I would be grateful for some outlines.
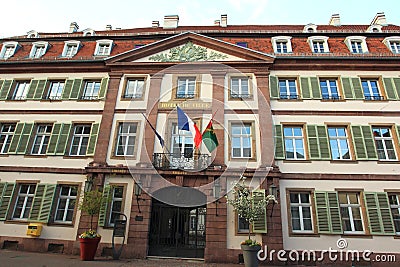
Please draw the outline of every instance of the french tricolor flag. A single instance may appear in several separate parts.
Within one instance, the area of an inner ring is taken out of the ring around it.
[[[197,126],[188,116],[182,109],[177,106],[178,122],[178,127],[181,131],[182,130],[190,131],[192,134],[194,142],[196,148],[199,148],[202,141],[202,136]]]

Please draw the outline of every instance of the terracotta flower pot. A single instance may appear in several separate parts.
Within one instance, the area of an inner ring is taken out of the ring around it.
[[[259,261],[257,257],[257,254],[258,252],[261,248],[261,246],[255,246],[241,245],[241,247],[243,254],[244,263],[246,267],[258,267]]]
[[[89,261],[93,260],[96,253],[97,248],[101,238],[99,237],[95,237],[97,238],[79,238],[80,242],[80,256],[81,260],[85,261]]]

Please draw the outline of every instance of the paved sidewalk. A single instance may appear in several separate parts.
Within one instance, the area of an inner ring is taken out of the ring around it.
[[[140,260],[132,259],[113,260],[109,258],[96,257],[94,261],[80,261],[79,256],[71,255],[44,253],[35,253],[19,251],[5,250],[0,250],[0,267],[77,267],[155,267],[233,267],[242,267],[245,265],[235,264],[215,264],[217,263],[209,264],[201,261],[189,260],[181,260],[159,259]]]

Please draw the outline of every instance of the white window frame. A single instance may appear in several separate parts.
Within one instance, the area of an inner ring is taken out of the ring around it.
[[[306,25],[305,25],[303,29],[303,33],[310,33],[315,32],[313,33],[317,32],[317,25],[313,24],[314,23],[310,23]],[[311,32],[310,30],[311,28]]]
[[[47,42],[39,41],[41,42],[34,42],[32,45],[32,47],[30,53],[29,58],[39,58],[43,56],[47,51],[49,47],[49,43]],[[40,53],[38,53],[38,49],[40,49]]]
[[[278,45],[277,43],[281,42],[285,42],[287,47],[287,52],[285,53],[292,53],[292,49],[291,40],[292,37],[288,36],[276,36],[271,38],[271,41],[273,45],[274,51],[274,53],[281,54],[286,54],[283,52],[278,52]]]
[[[62,94],[64,89],[65,83],[65,81],[61,81],[60,79],[59,81],[53,80],[55,81],[50,81],[49,89],[47,99],[54,100],[59,100],[62,98]],[[55,85],[56,87],[57,91],[54,95],[52,90]]]
[[[138,78],[132,77],[128,78],[127,79],[126,84],[124,92],[123,98],[126,98],[139,99],[143,97],[146,84],[146,78],[142,77],[136,77]],[[142,82],[141,92],[139,91],[140,85]],[[128,95],[128,92],[132,92],[130,93]]]
[[[2,125],[1,123],[0,136],[1,137],[5,136],[4,141],[1,145],[0,143],[0,154],[7,154],[13,136],[15,131],[16,125],[15,123],[3,123]],[[13,131],[10,130],[13,129]]]
[[[390,134],[390,137],[382,137],[373,135],[374,137],[375,145],[377,142],[381,142],[382,144],[383,150],[385,157],[384,159],[380,159],[377,145],[376,146],[378,156],[378,160],[381,161],[397,161],[397,156],[395,144],[393,138],[392,132],[392,128],[390,127],[377,126],[373,126],[372,129],[372,130],[374,134],[374,129],[379,129],[380,134],[381,133],[381,129],[387,129]],[[395,157],[394,159],[390,159],[388,153],[388,149],[385,142],[390,141],[392,145]]]
[[[32,145],[31,154],[34,155],[45,155],[47,150],[47,148],[49,143],[53,125],[37,125],[36,130],[34,141]],[[37,152],[34,152],[35,146],[39,146]]]
[[[372,25],[370,25],[367,30],[366,32],[371,33],[382,32],[382,27],[383,27],[382,25],[374,24]],[[378,31],[373,31],[376,30]]]
[[[99,98],[99,94],[101,87],[101,81],[99,80],[88,80],[84,81],[85,85],[84,86],[84,91],[81,97],[81,99],[88,100],[96,100]],[[95,90],[97,83],[98,85],[98,89],[97,91]]]
[[[69,156],[85,156],[87,151],[88,145],[89,147],[89,142],[91,130],[92,125],[88,124],[79,124],[74,126],[74,130],[73,135],[71,140]],[[77,148],[76,154],[72,154],[72,151],[75,138],[76,139],[80,140],[79,141]],[[85,129],[89,128],[89,132],[87,133],[76,133],[76,131],[78,128],[79,127],[84,127],[83,131],[85,131]],[[83,144],[83,140],[87,140],[86,147],[83,147],[82,142]]]
[[[296,230],[293,228],[293,224],[291,224],[291,231],[294,233],[313,233],[314,231],[313,213],[311,199],[311,193],[309,192],[289,192],[289,201],[290,217],[291,221],[293,217],[292,211],[291,211],[293,206],[294,207],[298,209],[300,222],[300,230]],[[305,230],[304,227],[304,221],[303,208],[309,208],[310,212],[311,220],[311,230]],[[309,203],[302,203],[301,200],[300,194],[307,194],[308,196]],[[299,201],[296,203],[292,203],[291,200],[290,196],[291,194],[295,194],[299,196],[298,197]]]
[[[13,95],[12,100],[25,100],[26,98],[30,87],[31,81],[17,81],[15,87]]]
[[[170,150],[173,155],[174,158],[193,158],[194,150],[195,149],[194,144],[193,136],[191,132],[189,131],[184,130],[180,130],[177,123],[173,121],[172,125],[171,138],[171,150]],[[174,140],[179,140],[175,144]],[[175,147],[174,148],[174,144],[179,146]],[[178,149],[179,153],[175,153]]]
[[[391,44],[394,42],[399,44],[399,46],[400,46],[400,36],[390,36],[392,37],[387,37],[382,41],[388,48],[392,53],[396,54],[400,54],[400,47],[397,47],[395,48],[397,49],[393,50]]]
[[[328,139],[331,152],[331,156],[332,160],[351,160],[352,158],[351,151],[349,143],[348,135],[348,131],[346,127],[344,126],[328,126]],[[330,140],[336,140],[338,145],[339,159],[334,159],[332,150],[333,151]],[[349,156],[349,158],[347,159],[342,156],[344,156],[342,153],[341,140],[346,140],[347,148]],[[344,129],[345,133],[345,136],[338,136],[338,129]],[[335,129],[336,135],[337,136],[330,136],[329,133],[329,129]]]
[[[5,59],[7,59],[11,57],[15,54],[16,51],[19,46],[18,42],[17,42],[11,41],[13,42],[4,42],[0,53],[0,58]],[[12,52],[7,52],[10,51]]]
[[[341,96],[340,95],[339,89],[338,86],[338,80],[335,78],[319,78],[319,83],[321,90],[321,95],[323,100],[332,99],[337,99],[339,100]],[[321,84],[322,81],[324,81],[327,83],[328,97],[329,98],[324,98],[324,97]],[[330,83],[332,83],[330,82],[334,81],[336,85],[336,90],[337,98],[333,96],[332,87]]]
[[[366,100],[383,100],[383,97],[381,92],[381,88],[379,87],[379,83],[378,79],[362,79],[361,82],[365,101]],[[367,82],[368,88],[369,96],[366,96],[364,90],[363,82]],[[373,91],[371,83],[375,81],[378,94],[379,95],[375,95],[375,93]]]
[[[251,96],[250,89],[251,83],[250,85],[251,79],[252,78],[245,76],[247,77],[230,77],[230,97],[233,98],[250,98]],[[238,80],[238,85],[237,92],[235,95],[233,92],[233,80]],[[246,89],[243,89],[242,83],[247,83],[247,92],[242,92]]]
[[[253,158],[254,155],[253,140],[254,142],[253,123],[249,122],[232,122],[230,126],[231,130],[230,135],[231,133],[231,151],[230,151],[232,160],[233,159],[248,159]],[[234,149],[233,142],[233,138],[239,138],[240,140],[240,154],[239,156],[235,156],[233,150]],[[250,156],[245,156],[244,153],[244,149],[249,147],[244,147],[244,141],[245,139],[249,139],[250,149]],[[241,133],[237,134],[233,134],[233,128],[235,127],[240,127]],[[249,127],[250,131],[249,135],[243,131],[245,127]]]
[[[124,190],[124,186],[120,185],[112,185],[112,193],[110,207],[108,218],[107,223],[108,221],[108,226],[113,227],[115,223],[111,222],[112,218],[112,214],[116,212],[122,212],[123,208]],[[115,211],[113,210],[114,206],[114,203],[118,201],[119,202],[121,202],[121,210],[119,211]],[[114,190],[119,189],[121,189],[122,187],[122,197],[116,197],[115,195],[116,191]]]
[[[36,189],[37,184],[19,184],[18,192],[13,211],[12,218],[14,220],[28,220],[29,218],[30,213],[32,209],[33,200],[35,195]],[[21,215],[20,213],[19,217],[15,217],[15,213],[17,209],[18,201],[21,198],[25,199],[24,200],[22,206]],[[28,188],[27,192],[20,193],[23,185],[27,185],[29,187]],[[34,191],[33,193],[29,193],[31,187],[34,187]],[[27,209],[29,209],[29,211],[28,215],[24,218],[27,211]],[[30,206],[28,207],[28,203],[29,199],[31,199]]]
[[[70,40],[69,41],[65,41],[64,48],[63,47],[62,57],[65,57],[70,58],[76,55],[76,54],[79,50],[81,46],[81,42],[80,41]],[[70,53],[68,48],[74,46],[76,47],[76,51],[73,51],[73,53]]]
[[[363,36],[347,36],[344,41],[348,48],[351,53],[355,54],[359,54],[368,53],[368,47],[366,41],[367,38]],[[361,42],[361,50],[363,51],[357,52],[353,52],[352,46],[352,42]]]
[[[194,98],[196,95],[197,80],[196,77],[178,77],[176,91],[176,98],[179,99]],[[185,84],[184,91],[182,92],[179,91],[180,87],[179,85],[182,80]],[[193,83],[193,92],[190,92],[189,87],[189,83]]]
[[[306,158],[305,152],[306,154],[304,140],[303,127],[299,125],[300,126],[295,126],[289,125],[283,127],[283,134],[284,132],[285,134],[285,129],[292,129],[292,131],[293,135],[287,136],[284,134],[285,150],[286,159],[291,160],[305,160]],[[286,141],[288,140],[292,142],[293,150],[293,158],[291,158],[287,157],[287,152]],[[301,134],[301,136],[298,136],[294,135],[294,128],[300,128]],[[299,158],[297,155],[297,151],[302,149],[303,151],[303,158]],[[302,143],[302,148],[298,148],[296,145],[296,141],[301,139]]]
[[[343,228],[343,233],[348,234],[364,234],[365,232],[365,227],[363,217],[363,213],[361,207],[361,197],[360,193],[356,192],[338,192],[338,194],[346,194],[347,203],[340,203],[340,197],[339,200],[339,205],[340,209],[345,208],[347,208],[349,216],[350,221],[351,229],[350,231],[345,231]],[[354,219],[352,208],[358,208],[360,213],[360,218],[362,226],[363,231],[357,231],[355,230]],[[350,204],[350,200],[348,194],[356,194],[357,198],[358,204]],[[342,217],[342,213],[340,211],[341,220],[343,221]],[[344,229],[344,224],[343,227]]]
[[[329,37],[325,36],[310,36],[312,37],[308,37],[308,42],[310,46],[312,52],[315,53],[327,53],[331,52],[329,50],[328,41]],[[315,42],[322,43],[323,45],[323,51],[320,51],[320,47],[318,47],[318,51],[317,52],[314,48],[314,44]]]
[[[84,37],[85,36],[93,36],[95,35],[95,31],[93,29],[89,28],[86,29],[82,31]]]
[[[392,210],[395,209],[397,209],[399,214],[400,214],[400,197],[399,193],[394,194],[390,193],[389,194],[389,202],[390,200],[390,196],[395,196],[396,200],[397,203],[395,204],[390,204],[391,212],[393,218],[393,222],[396,233],[396,235],[400,235],[400,228],[399,231],[396,231],[395,223],[395,219],[394,219]]]
[[[118,126],[118,132],[116,145],[115,150],[115,156],[135,156],[135,154],[137,143],[138,128],[139,126],[137,122],[120,122]],[[132,137],[134,141],[133,143],[133,147],[132,154],[128,154],[129,142],[129,141]],[[122,154],[118,154],[118,149],[119,145],[123,147],[123,152]],[[123,127],[125,126],[123,125],[128,126],[128,132],[122,132]],[[130,132],[131,128],[131,127],[135,127],[136,125],[136,131],[134,132]],[[125,142],[122,141],[122,139],[125,139]]]
[[[32,30],[28,32],[27,33],[27,38],[38,38],[40,37],[37,31],[33,30]]]
[[[297,79],[293,78],[279,78],[278,80],[279,98],[282,99],[292,100],[295,99],[299,99],[298,88]],[[292,95],[290,90],[289,81],[293,81],[295,82],[296,94],[294,95]],[[285,81],[285,85],[286,93],[285,97],[281,97],[285,95],[281,94],[281,90],[280,83],[281,81]]]
[[[94,55],[97,56],[109,56],[111,53],[113,46],[113,40],[109,40],[103,39],[105,40],[97,40],[96,42],[96,46]],[[108,46],[108,51],[106,53],[103,51],[101,51],[101,47],[104,46]]]
[[[75,203],[72,209],[74,213],[77,202],[76,199],[77,199],[78,191],[78,187],[73,185],[61,185],[59,189],[59,193],[58,198],[56,212],[55,210],[54,222],[61,223],[72,223],[73,217],[71,221],[67,220],[68,211],[71,210],[70,206],[70,202],[75,200]],[[63,209],[59,209],[60,203],[64,198],[66,201],[65,207]],[[68,195],[62,195],[62,190],[64,187],[68,187]],[[57,216],[59,212],[63,212],[63,216],[62,220],[57,220]],[[74,187],[76,188],[76,196],[72,195],[71,196],[71,192]]]

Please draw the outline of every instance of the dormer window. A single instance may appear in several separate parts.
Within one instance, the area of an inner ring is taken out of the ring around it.
[[[6,42],[2,44],[4,45],[3,46],[0,53],[0,58],[5,59],[7,59],[14,55],[17,48],[19,46],[17,42]]]
[[[388,37],[383,40],[383,42],[392,52],[392,53],[396,54],[400,54],[400,36],[394,36],[392,37]]]
[[[346,38],[344,42],[352,53],[357,54],[368,53],[368,50],[366,42],[366,37],[358,36],[350,36]]]
[[[73,57],[78,51],[81,45],[79,41],[66,41],[64,47],[62,55],[64,57]]]
[[[272,37],[271,40],[272,43],[274,48],[274,52],[277,53],[283,54],[286,53],[292,53],[291,38],[292,37],[286,36],[278,36],[276,37]]]
[[[375,33],[382,32],[382,25],[372,25],[368,27],[367,32],[370,33]]]
[[[313,53],[328,53],[329,51],[328,43],[327,41],[329,37],[319,36],[315,36],[313,37],[309,37],[308,40],[310,46]]]
[[[317,25],[311,23],[304,26],[306,27],[303,28],[303,32],[306,33],[312,33],[317,32]]]
[[[96,56],[106,56],[110,55],[112,49],[113,41],[111,40],[98,40],[97,43],[95,53]]]
[[[38,38],[39,36],[39,35],[36,31],[32,30],[33,31],[29,31],[27,34],[27,38]]]
[[[39,58],[43,56],[46,52],[48,48],[48,42],[34,42],[30,54],[29,58]]]
[[[89,28],[84,30],[83,31],[83,36],[94,36],[95,34],[94,30]]]

